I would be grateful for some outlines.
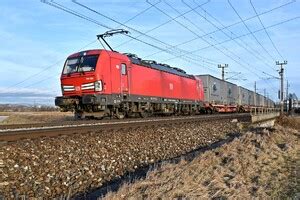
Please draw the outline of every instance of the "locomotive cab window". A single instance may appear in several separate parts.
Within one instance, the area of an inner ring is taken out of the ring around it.
[[[126,75],[127,73],[127,68],[126,64],[122,63],[121,66],[121,73],[122,75]]]
[[[69,74],[77,72],[88,72],[95,71],[98,59],[98,55],[91,55],[89,56],[84,56],[72,58],[70,58],[66,60],[63,72],[63,74]]]

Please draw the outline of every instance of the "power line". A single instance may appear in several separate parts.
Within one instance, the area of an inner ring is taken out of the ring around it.
[[[253,2],[252,4],[252,0],[250,0],[250,3],[252,7],[255,12],[258,19],[259,19],[260,23],[264,29],[264,30],[270,41],[272,45],[278,54],[282,59],[284,59],[283,57],[274,43],[266,29],[260,17],[259,17],[257,12],[255,8]]]
[[[213,26],[218,29],[225,35],[229,38],[231,39],[231,36],[226,33],[225,31],[221,30],[221,28],[211,21],[207,19],[208,18],[202,15],[196,10],[194,10],[194,11],[197,15],[201,17],[211,24]],[[252,52],[248,50],[248,48],[238,43],[237,41],[233,40],[237,45],[243,48],[247,51],[251,53],[252,53]],[[223,45],[222,47],[224,48],[233,55],[237,57],[241,60],[242,60],[241,58],[230,50],[226,48]],[[188,4],[183,0],[182,0],[182,4],[183,2],[186,6],[190,7],[192,7]],[[194,25],[200,30],[205,33],[205,32],[196,25],[195,24],[191,22]],[[216,42],[218,41],[212,37],[211,38]],[[209,14],[212,18],[212,15],[207,12],[204,13]],[[245,60],[244,62],[249,66],[250,66]],[[205,11],[207,11],[202,8],[201,6],[200,9],[201,9]],[[271,68],[274,70],[272,67]]]
[[[254,71],[250,70],[251,68],[250,64],[246,62],[245,62],[249,67],[249,68],[245,66],[230,56],[228,55],[218,48],[217,49],[214,45],[213,47],[215,48],[226,56],[228,57],[237,63],[243,66],[249,71],[258,76],[258,74]],[[183,27],[195,35],[199,37],[200,37],[197,33],[192,30],[185,25],[184,25],[180,22],[176,20],[173,20]],[[154,6],[156,9],[165,15],[171,18],[171,16],[156,6]],[[230,52],[234,55],[238,57],[240,60],[241,58],[235,54],[224,47],[222,48],[224,48],[229,52]],[[178,14],[179,12],[179,11],[173,7],[171,5],[167,4],[168,5],[175,10]],[[211,43],[206,40],[202,38],[201,39],[209,44]],[[191,8],[190,6],[183,1],[181,1],[189,7]],[[215,26],[216,25],[210,22],[212,24]],[[151,3],[147,1],[150,5]],[[200,31],[204,32],[203,30]],[[204,18],[201,14],[200,16],[202,16]],[[194,12],[196,12],[195,10]],[[273,87],[272,85],[271,87]]]
[[[165,50],[166,52],[166,49],[163,49],[164,52]],[[160,48],[162,50],[162,48],[159,47],[158,50]],[[143,42],[145,41],[140,41]],[[149,45],[148,43],[147,45]],[[94,19],[94,21],[95,21],[95,20]],[[133,36],[133,38],[134,38],[134,37]],[[136,38],[135,39],[136,41]],[[156,46],[156,48],[157,48],[157,47]],[[172,54],[172,53],[171,52],[171,54]],[[174,53],[173,52],[173,54],[174,54]]]
[[[208,34],[201,35],[201,37],[209,36],[210,35],[219,32],[221,30],[227,29],[234,26],[242,23],[242,21],[239,21],[234,23],[217,30],[212,31],[207,33]],[[289,2],[273,8],[269,10],[263,12],[257,15],[260,16],[261,16],[274,11],[281,8],[286,6],[295,2],[295,0],[293,0]],[[199,37],[196,37],[191,39],[178,44],[172,46],[177,47],[186,44],[187,44],[194,41],[199,39]],[[244,19],[245,22],[255,18],[258,17],[255,15],[248,18]],[[153,53],[149,55],[145,56],[145,58],[155,55],[161,52],[162,51],[158,51],[158,52]],[[203,5],[202,3],[201,5]]]
[[[21,81],[18,82],[13,85],[12,85],[5,89],[6,90],[7,90],[23,83],[29,80],[38,75],[39,75],[48,70],[52,67],[53,67],[62,62],[66,59],[64,58],[62,59],[61,59],[55,63],[51,65],[46,67],[40,71],[36,73],[29,76]],[[122,23],[127,23],[132,20],[139,16],[140,15],[144,13],[151,8],[151,6],[149,7],[135,15],[124,22]],[[84,49],[97,41],[98,40],[93,40],[93,41],[85,45],[77,51],[82,51],[80,50]],[[47,78],[40,81],[34,83],[29,86],[34,85],[35,85],[51,78],[56,76],[52,76],[49,78],[48,76]],[[46,3],[46,1],[41,1],[44,3]],[[27,88],[28,86],[24,87]]]
[[[55,66],[60,63],[64,61],[66,59],[64,58],[62,59],[61,59],[55,63],[51,65],[46,67],[39,72],[35,73],[36,74],[31,75],[28,77],[19,82],[12,85],[5,89],[6,90],[7,90],[27,81],[38,75],[39,75],[48,70],[52,68],[51,67]],[[151,8],[151,6],[138,13],[124,22],[122,23],[127,23],[132,20],[144,13]],[[77,51],[82,51],[80,50],[84,49],[97,41],[98,40],[93,40],[93,41],[85,45]],[[30,85],[29,86],[29,87],[35,85],[51,78],[56,76],[50,76],[52,77],[48,77],[45,79],[41,79],[43,80],[34,83]],[[41,1],[44,3],[47,3],[43,1]],[[28,86],[24,87],[27,88],[28,88]]]
[[[236,14],[242,22],[243,24],[251,34],[252,36],[262,49],[269,55],[272,60],[275,60],[271,54],[269,52],[261,43],[257,38],[252,32],[248,26],[240,15],[235,8],[231,3],[230,0],[227,0],[227,1]]]
[[[175,20],[175,22],[176,22],[191,32],[194,33],[193,31],[181,23]],[[165,12],[155,6],[154,7],[156,8],[161,12],[167,16],[170,17],[168,14],[164,13]],[[243,64],[241,64],[231,57],[225,54],[225,55],[241,65]],[[259,75],[255,72],[254,72],[251,70],[247,68],[248,70],[257,75]],[[250,63],[246,63],[250,66],[248,67],[252,67],[248,64]],[[274,86],[270,85],[270,86],[274,88]],[[195,35],[199,36],[196,34],[195,34]],[[269,84],[268,81],[267,84]],[[249,34],[251,34],[250,32]],[[211,46],[213,46],[212,44]],[[168,58],[167,60],[169,60]]]
[[[146,34],[151,32],[167,24],[168,24],[178,18],[187,14],[191,12],[195,9],[199,8],[198,7],[203,5],[209,3],[210,0],[207,0],[207,1],[196,7],[181,14],[161,24],[160,24],[157,26],[150,29],[145,32],[144,33]],[[115,47],[116,48],[124,45],[128,43],[133,40],[130,40],[126,41],[122,43]],[[154,4],[150,4],[151,9],[154,5],[156,5],[162,1],[160,0],[160,1]],[[142,36],[142,34],[141,34],[136,37],[138,37]]]
[[[66,59],[64,58],[62,59],[61,59],[57,61],[53,64],[49,65],[45,67],[40,71],[27,77],[24,79],[10,86],[3,90],[8,90],[25,82],[41,74],[46,71],[50,70],[53,66],[58,66],[56,65],[64,61]],[[78,50],[79,51],[96,42],[98,40],[93,40],[93,41],[88,43]]]
[[[235,59],[231,56],[225,53],[225,52],[218,48],[214,46],[212,46],[226,56],[231,59],[238,64],[245,67],[246,68],[251,72],[257,75],[258,75],[254,70],[254,72],[250,69],[246,67],[241,63]],[[197,36],[207,43],[211,45],[212,44],[200,36],[199,35],[199,34],[187,27],[187,26],[176,20],[173,20],[177,23],[186,29],[190,32]],[[161,9],[154,5],[155,8],[159,11],[165,15],[170,18],[172,18],[171,16]],[[151,4],[148,0],[147,2],[150,4]],[[248,65],[251,67],[249,64]]]
[[[173,46],[165,42],[147,34],[147,33],[148,32],[144,33],[136,29],[122,23],[116,20],[101,13],[75,0],[73,0],[71,1],[78,5],[86,9],[99,15],[116,23],[138,33],[139,34],[144,36],[152,40],[160,43],[164,45],[166,45],[166,47],[171,47]],[[187,52],[188,53],[192,53],[178,48],[175,48],[173,49],[178,51],[177,53]],[[170,21],[176,21],[176,18],[181,17],[179,16],[185,15],[183,14],[181,15],[174,18],[174,20],[172,17]],[[203,61],[203,59],[208,59],[197,55],[194,56],[200,57]],[[156,7],[156,4],[152,4],[150,3],[152,7]],[[58,3],[52,2],[58,5],[63,6],[59,4]],[[136,40],[138,36],[133,38],[131,38]],[[192,10],[185,13],[186,15],[187,13],[192,11]],[[149,3],[148,0],[147,2]],[[140,39],[139,41],[141,41]]]
[[[41,83],[47,80],[51,79],[55,77],[58,77],[62,74],[60,73],[57,74],[52,76],[47,77],[44,79],[38,81],[30,84],[22,88],[29,88],[33,86]]]
[[[233,40],[236,44],[240,46],[256,58],[261,61],[265,64],[272,68],[274,71],[274,69],[270,64],[265,62],[265,59],[262,59],[258,56],[262,56],[262,55],[250,46],[247,42],[240,39],[239,39],[243,44],[243,45],[241,44],[233,38],[231,35],[235,36],[237,35],[235,34],[227,28],[226,29],[225,25],[221,22],[215,17],[202,7],[200,7],[204,12],[218,23],[224,28],[230,32],[232,34],[230,35],[228,35],[225,31],[221,30],[222,29],[215,25],[214,26],[221,31],[229,38]],[[194,1],[196,4],[198,3],[194,0]],[[257,54],[254,54],[252,51],[253,51]],[[206,17],[203,19],[207,20]],[[249,49],[253,50],[251,51]],[[200,14],[199,12],[198,14]]]
[[[188,22],[192,24],[199,30],[205,34],[206,34],[201,28],[188,18],[184,16],[183,16]],[[173,6],[166,1],[164,1],[168,6],[176,12],[180,14],[180,12]],[[211,45],[210,46],[215,48],[220,51],[220,49],[216,48],[214,44],[212,44],[207,40],[200,36],[201,39],[207,43]],[[225,50],[236,56],[240,59],[239,56],[238,56],[228,49],[226,47],[222,46]],[[204,18],[212,24],[211,22],[197,12],[196,9],[192,11],[195,12],[199,15]],[[185,4],[191,9],[193,8],[188,5],[183,1],[181,1]],[[217,41],[213,36],[209,37],[215,41]],[[188,28],[189,31],[195,34],[195,33]],[[200,8],[202,8],[202,5],[200,5]],[[179,24],[182,25],[182,24],[183,23]],[[185,28],[187,28],[186,25]],[[165,60],[170,60],[168,59],[167,59]]]
[[[235,61],[237,60],[234,59],[230,56],[220,49],[214,46],[208,41],[206,39],[202,38],[201,37],[199,34],[192,30],[188,27],[182,23],[177,20],[173,20],[181,26],[186,29],[190,32],[194,34],[194,35],[198,37],[207,43],[211,45],[216,49],[226,56],[230,58]],[[159,11],[168,17],[172,19],[172,17],[164,11],[156,6],[154,4],[153,8],[154,7]],[[147,3],[151,4],[152,3],[147,0]],[[180,56],[186,55],[184,54]]]
[[[125,24],[131,21],[141,15],[145,13],[153,7],[151,6],[148,7],[135,15],[127,20],[122,23]],[[158,1],[157,3],[159,3]]]
[[[152,36],[146,34],[140,31],[116,20],[101,13],[83,4],[76,1],[77,0],[72,0],[72,2],[92,12],[97,14],[98,15],[102,16],[102,17],[112,21],[120,25],[121,26],[126,27],[128,29],[138,33],[152,40],[167,46],[171,46],[170,45]],[[53,1],[53,3],[54,3],[63,7],[62,5],[57,3]]]
[[[283,21],[267,26],[264,28],[268,29],[284,24],[288,22],[293,21],[299,19],[300,19],[300,16],[296,16],[298,17],[293,17]],[[214,46],[218,46],[218,45],[226,43],[232,41],[233,39],[237,39],[250,35],[251,33],[244,33],[246,34],[239,35],[235,37],[233,37],[230,39],[225,40],[220,42],[216,44],[214,44]],[[209,45],[208,46],[197,49],[192,51],[194,53],[198,52],[199,51],[204,50],[212,46]],[[260,29],[258,29],[251,32],[254,33],[255,33],[265,30],[262,28]],[[146,56],[147,57],[154,55],[158,53],[160,53],[161,52],[157,52]],[[176,59],[174,58],[169,58],[171,59],[167,59],[169,60]],[[181,45],[180,43],[179,45]],[[177,46],[176,44],[175,46]]]
[[[300,19],[300,16],[296,16],[298,17],[293,17],[283,21],[267,26],[264,28],[268,29],[284,24],[288,22],[293,21],[299,19]],[[216,44],[215,45],[215,46],[229,42],[233,40],[234,39],[236,39],[244,37],[249,35],[252,33],[246,33],[241,35],[240,35],[227,40],[225,40]],[[209,48],[211,46],[207,46],[202,48],[201,48],[194,51],[192,52],[194,53],[199,51],[202,50]],[[258,29],[251,32],[254,33],[255,33],[265,30],[262,28],[260,29]]]
[[[91,18],[81,14],[73,10],[59,4],[53,1],[50,2],[46,1],[47,2],[42,1],[42,2],[59,9],[66,12],[74,15],[78,17],[86,20],[96,24],[100,26],[104,25],[102,24],[95,20]],[[166,52],[172,55],[174,55],[174,52],[169,51],[160,47],[154,45],[129,35],[124,35],[126,36],[136,40],[140,42],[150,46]],[[196,60],[193,58],[188,57],[183,59],[183,60],[188,61],[187,59],[189,59]],[[205,66],[202,66],[198,64],[197,62],[198,66],[206,68],[210,70],[212,70],[212,69]],[[106,25],[103,26],[106,27],[104,28],[113,29],[112,28]],[[170,45],[161,41],[161,42],[167,44],[165,45],[172,46]],[[181,51],[188,52],[186,51],[180,49],[180,51]],[[154,38],[154,39],[159,41],[158,39]],[[152,38],[154,37],[150,36],[148,37],[152,37]],[[120,22],[117,23],[121,24]],[[198,60],[195,61],[199,62]],[[52,4],[55,3],[55,5]],[[131,28],[129,29],[134,29],[132,28]],[[142,32],[138,31],[139,32],[141,33]],[[114,21],[116,21],[115,19]]]

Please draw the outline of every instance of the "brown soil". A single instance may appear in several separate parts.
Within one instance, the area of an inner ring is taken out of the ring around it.
[[[299,131],[277,125],[274,130],[262,130],[255,132],[248,132],[241,137],[228,144],[214,150],[206,152],[190,162],[183,161],[178,164],[167,164],[160,168],[153,171],[149,172],[145,180],[139,180],[132,184],[125,184],[117,193],[110,193],[103,199],[228,199],[285,199],[292,198],[296,196],[300,197],[300,135]],[[280,123],[294,127],[298,127],[298,119],[284,119]]]
[[[68,121],[73,120],[73,114],[71,113],[55,112],[56,111],[52,112],[0,112],[1,117],[2,116],[9,116],[8,118],[1,122],[0,121],[0,125],[11,124],[24,124],[43,123],[48,123],[55,122]]]

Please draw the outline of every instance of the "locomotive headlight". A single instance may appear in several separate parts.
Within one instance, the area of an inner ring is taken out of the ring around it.
[[[94,83],[95,87],[95,91],[102,91],[102,81],[97,81]]]

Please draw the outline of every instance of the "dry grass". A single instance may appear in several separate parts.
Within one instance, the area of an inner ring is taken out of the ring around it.
[[[8,118],[1,122],[0,123],[1,124],[22,124],[41,123],[56,122],[73,120],[73,115],[72,113],[54,112],[0,112],[1,117],[2,116],[9,116]]]
[[[299,115],[298,117],[290,117],[285,116],[278,118],[277,123],[281,125],[282,126],[292,128],[299,130],[300,130],[300,119]]]
[[[103,199],[228,199],[251,199],[255,198],[262,199],[286,199],[294,196],[300,192],[300,172],[299,168],[300,164],[300,133],[295,130],[276,126],[276,130],[272,131],[264,130],[257,133],[248,132],[240,138],[235,140],[231,143],[214,150],[206,152],[190,162],[183,161],[178,164],[168,164],[149,173],[145,180],[140,180],[132,184],[126,184],[116,193],[110,193]]]

